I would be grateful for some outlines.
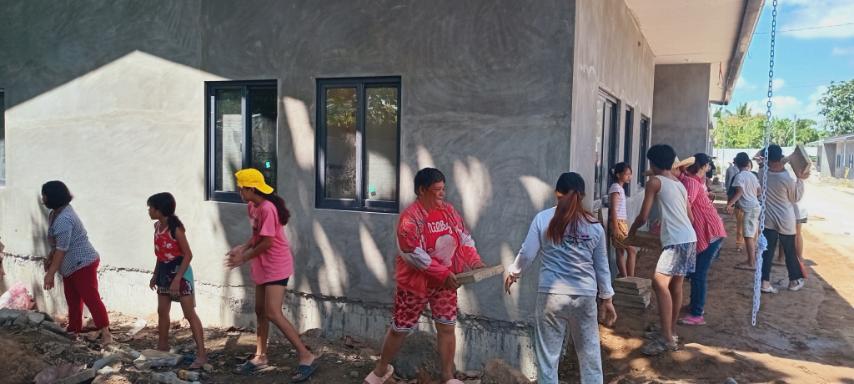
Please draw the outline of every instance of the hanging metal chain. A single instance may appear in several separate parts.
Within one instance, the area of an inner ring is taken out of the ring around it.
[[[761,304],[761,294],[763,254],[767,247],[767,240],[764,236],[766,209],[767,190],[768,166],[768,148],[770,144],[770,133],[772,121],[773,91],[774,70],[775,58],[775,42],[777,22],[777,16],[778,0],[773,0],[770,40],[770,52],[766,109],[766,124],[764,128],[763,141],[764,145],[762,174],[760,202],[759,233],[756,252],[756,256],[754,276],[754,291],[751,321],[752,326],[756,325],[758,312]]]

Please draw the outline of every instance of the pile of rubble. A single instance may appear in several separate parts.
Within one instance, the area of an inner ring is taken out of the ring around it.
[[[192,356],[154,350],[137,351],[125,345],[115,343],[102,348],[99,344],[88,342],[85,338],[77,340],[68,333],[48,315],[42,312],[1,308],[0,313],[0,332],[4,333],[3,339],[18,339],[28,341],[36,354],[40,354],[45,366],[36,375],[23,382],[39,384],[78,384],[82,383],[105,384],[141,383],[182,384],[199,384],[205,375],[209,374],[213,368],[207,364],[204,371],[192,371],[176,368],[193,360]]]

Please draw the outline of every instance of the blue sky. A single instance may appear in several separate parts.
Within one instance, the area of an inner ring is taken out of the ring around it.
[[[817,101],[830,81],[854,80],[854,0],[780,0],[778,7],[778,31],[776,41],[774,93],[774,115],[781,117],[798,117],[822,121],[818,111]],[[754,112],[764,112],[768,81],[768,67],[770,44],[771,0],[767,0],[746,58],[730,104],[727,108],[734,110],[737,105],[747,102]]]

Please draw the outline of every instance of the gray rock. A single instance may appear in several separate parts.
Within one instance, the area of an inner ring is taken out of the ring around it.
[[[360,375],[358,371],[357,371],[354,370],[349,372],[349,377],[354,379],[359,377]]]
[[[46,321],[41,322],[40,326],[43,328],[62,336],[67,336],[67,333],[63,327],[52,321],[44,320]]]
[[[28,320],[31,324],[35,325],[39,325],[45,320],[45,316],[43,313],[37,312],[28,312],[27,315]]]
[[[398,377],[409,380],[417,378],[419,368],[427,372],[440,372],[439,357],[437,350],[436,336],[423,332],[416,332],[406,338],[403,346],[395,359],[392,363],[395,369],[395,373]]]
[[[512,367],[502,360],[498,359],[488,361],[484,369],[484,374],[481,379],[483,384],[531,384],[531,381],[518,370]]]
[[[481,377],[482,376],[482,372],[481,371],[473,370],[469,370],[463,373],[468,379],[477,379]]]
[[[143,369],[147,369],[161,367],[172,367],[178,364],[182,357],[181,355],[174,354],[166,352],[148,349],[141,352],[141,354],[138,358],[134,360],[134,365],[138,368]]]
[[[738,383],[734,378],[730,377],[724,381],[724,384],[738,384]]]
[[[190,382],[179,379],[174,372],[153,372],[151,375],[151,379],[154,383],[169,384],[189,384]]]
[[[121,356],[117,353],[111,353],[98,360],[93,363],[92,368],[97,371],[120,360]]]
[[[22,313],[17,319],[15,319],[13,324],[16,326],[23,327],[27,326],[29,323],[28,317],[26,314]]]
[[[0,326],[8,322],[10,323],[13,322],[24,313],[24,311],[16,310],[8,308],[2,308],[0,311]]]
[[[96,370],[92,369],[85,369],[75,374],[61,379],[54,382],[54,384],[77,384],[85,382],[94,379],[96,375]]]

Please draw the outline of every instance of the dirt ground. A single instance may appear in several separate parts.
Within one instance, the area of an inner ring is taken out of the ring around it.
[[[676,331],[683,341],[683,350],[650,359],[640,354],[645,327],[623,321],[613,329],[601,327],[604,371],[608,383],[722,383],[730,377],[738,383],[854,383],[854,257],[847,251],[854,248],[854,190],[812,182],[802,205],[809,208],[810,221],[805,227],[805,258],[810,272],[805,288],[797,293],[781,289],[777,295],[763,295],[757,326],[750,326],[753,276],[751,272],[732,268],[746,257],[736,250],[734,236],[727,239],[719,260],[714,263],[710,272],[706,314],[708,325],[699,327],[677,326]],[[0,328],[0,383],[31,383],[36,373],[48,366],[68,363],[81,365],[98,357],[97,344],[49,339],[34,330]],[[202,374],[202,383],[285,383],[296,364],[295,352],[284,339],[273,339],[269,353],[272,368],[258,375],[246,377],[232,373],[234,367],[254,352],[254,335],[250,330],[209,328],[205,332],[213,370]],[[311,383],[360,383],[376,359],[376,344],[349,337],[331,340],[323,338],[319,331],[313,330],[303,336],[313,350],[322,353],[321,366]],[[124,363],[121,374],[99,379],[101,384],[150,383],[150,372],[137,370],[132,364]],[[156,346],[156,319],[149,318],[147,326],[133,340],[122,342],[138,351]],[[175,323],[172,345],[185,354],[194,351],[190,330]],[[568,383],[578,382],[577,365],[571,348],[561,366],[561,379]],[[135,319],[112,313],[114,334],[119,338],[130,329]],[[641,255],[638,268],[640,276],[650,276],[655,264],[654,255]],[[775,265],[772,274],[773,283],[784,288],[787,281],[785,267]],[[656,323],[655,300],[645,315],[647,323]],[[735,232],[733,218],[721,211],[731,235]],[[691,289],[685,284],[685,303]],[[436,383],[422,376],[420,383]]]
[[[854,383],[854,258],[849,251],[854,247],[854,190],[810,181],[802,205],[808,209],[811,220],[804,225],[805,261],[810,271],[805,288],[797,292],[785,290],[788,281],[785,266],[775,265],[772,270],[772,282],[781,289],[777,295],[763,294],[756,327],[750,325],[753,272],[733,268],[735,264],[746,259],[745,254],[736,250],[734,219],[719,208],[729,235],[719,257],[710,270],[705,319],[708,325],[699,327],[677,326],[676,332],[684,341],[684,349],[653,359],[639,353],[644,340],[641,331],[619,327],[613,330],[602,327],[603,361],[607,382],[628,383],[652,381],[664,382],[721,383],[731,377],[739,383]],[[642,256],[638,268],[640,276],[651,276],[656,261],[654,257]],[[648,310],[647,319],[653,323],[657,319],[654,303]],[[690,287],[685,283],[684,304],[688,303]],[[570,371],[562,376],[574,381],[577,375]],[[571,370],[573,361],[570,357],[564,365]]]

